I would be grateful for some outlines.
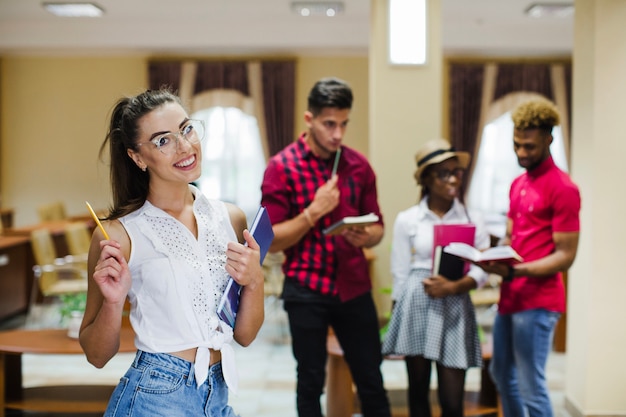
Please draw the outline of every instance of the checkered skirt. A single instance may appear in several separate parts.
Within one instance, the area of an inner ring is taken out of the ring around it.
[[[407,288],[396,301],[382,347],[383,355],[421,356],[441,363],[444,367],[463,369],[482,366],[482,358],[474,307],[468,294],[454,295],[443,298],[431,298],[424,291],[422,281],[431,275],[429,270],[419,269],[412,271],[407,283]]]

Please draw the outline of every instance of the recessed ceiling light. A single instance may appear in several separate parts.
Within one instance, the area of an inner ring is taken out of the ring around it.
[[[42,5],[49,12],[57,16],[66,17],[100,17],[104,14],[104,10],[99,6],[93,3],[49,3],[47,2]]]
[[[529,6],[525,11],[527,15],[537,18],[548,17],[564,18],[572,16],[574,13],[574,5],[571,3],[534,3]]]
[[[293,12],[305,17],[310,16],[322,16],[333,17],[344,11],[344,4],[341,2],[321,2],[309,1],[307,2],[292,2],[291,7]]]

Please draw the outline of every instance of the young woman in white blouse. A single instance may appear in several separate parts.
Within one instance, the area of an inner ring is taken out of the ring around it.
[[[393,308],[388,330],[383,343],[383,355],[404,355],[408,376],[408,403],[411,417],[430,417],[431,413],[429,397],[432,361],[436,364],[438,384],[438,397],[443,417],[462,417],[465,376],[467,368],[481,366],[481,349],[474,309],[468,292],[484,282],[488,276],[479,268],[473,265],[460,280],[449,280],[446,276],[432,274],[433,244],[433,230],[435,224],[475,223],[476,229],[474,245],[481,250],[489,246],[489,236],[478,216],[469,214],[459,199],[459,192],[464,173],[469,161],[469,153],[455,151],[445,139],[434,139],[425,144],[416,154],[417,169],[414,176],[422,189],[419,203],[399,213],[395,221],[392,244],[391,265],[394,280],[392,294]]]
[[[101,368],[118,352],[124,302],[128,297],[131,306],[130,321],[136,334],[137,355],[112,395],[105,416],[235,416],[228,402],[228,389],[236,391],[237,381],[231,340],[247,347],[254,339],[263,321],[263,277],[259,259],[259,247],[248,231],[244,213],[235,206],[206,198],[190,183],[199,178],[201,172],[203,124],[189,118],[178,97],[166,90],[150,90],[133,97],[120,99],[112,111],[108,134],[100,150],[109,149],[113,202],[110,214],[103,223],[109,239],[98,229],[94,232],[89,257],[89,281],[87,305],[80,333],[80,342],[90,363]],[[234,330],[217,317],[216,308],[230,275],[242,286],[240,307]]]

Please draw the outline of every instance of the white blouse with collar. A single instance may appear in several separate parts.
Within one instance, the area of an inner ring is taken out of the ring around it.
[[[437,224],[468,223],[468,216],[464,207],[456,198],[451,208],[442,218],[433,213],[428,207],[428,197],[424,197],[418,204],[398,213],[394,225],[391,256],[391,270],[393,278],[392,300],[396,300],[405,290],[406,282],[412,269],[432,269],[433,243],[433,226]],[[481,215],[471,212],[469,222],[476,224],[475,247],[479,249],[489,248],[490,238]],[[467,274],[474,279],[479,287],[486,282],[488,274],[473,264]]]

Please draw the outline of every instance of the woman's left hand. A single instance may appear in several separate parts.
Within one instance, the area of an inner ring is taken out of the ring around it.
[[[431,297],[436,298],[442,298],[456,293],[456,287],[454,282],[449,280],[444,277],[440,275],[436,275],[423,280],[423,284],[425,293]]]
[[[256,241],[248,230],[244,230],[243,234],[248,246],[235,242],[229,242],[227,248],[226,254],[227,258],[226,266],[226,270],[233,279],[239,284],[243,286],[249,286],[250,289],[255,289],[255,287],[262,284],[264,279],[260,262],[260,247]]]

